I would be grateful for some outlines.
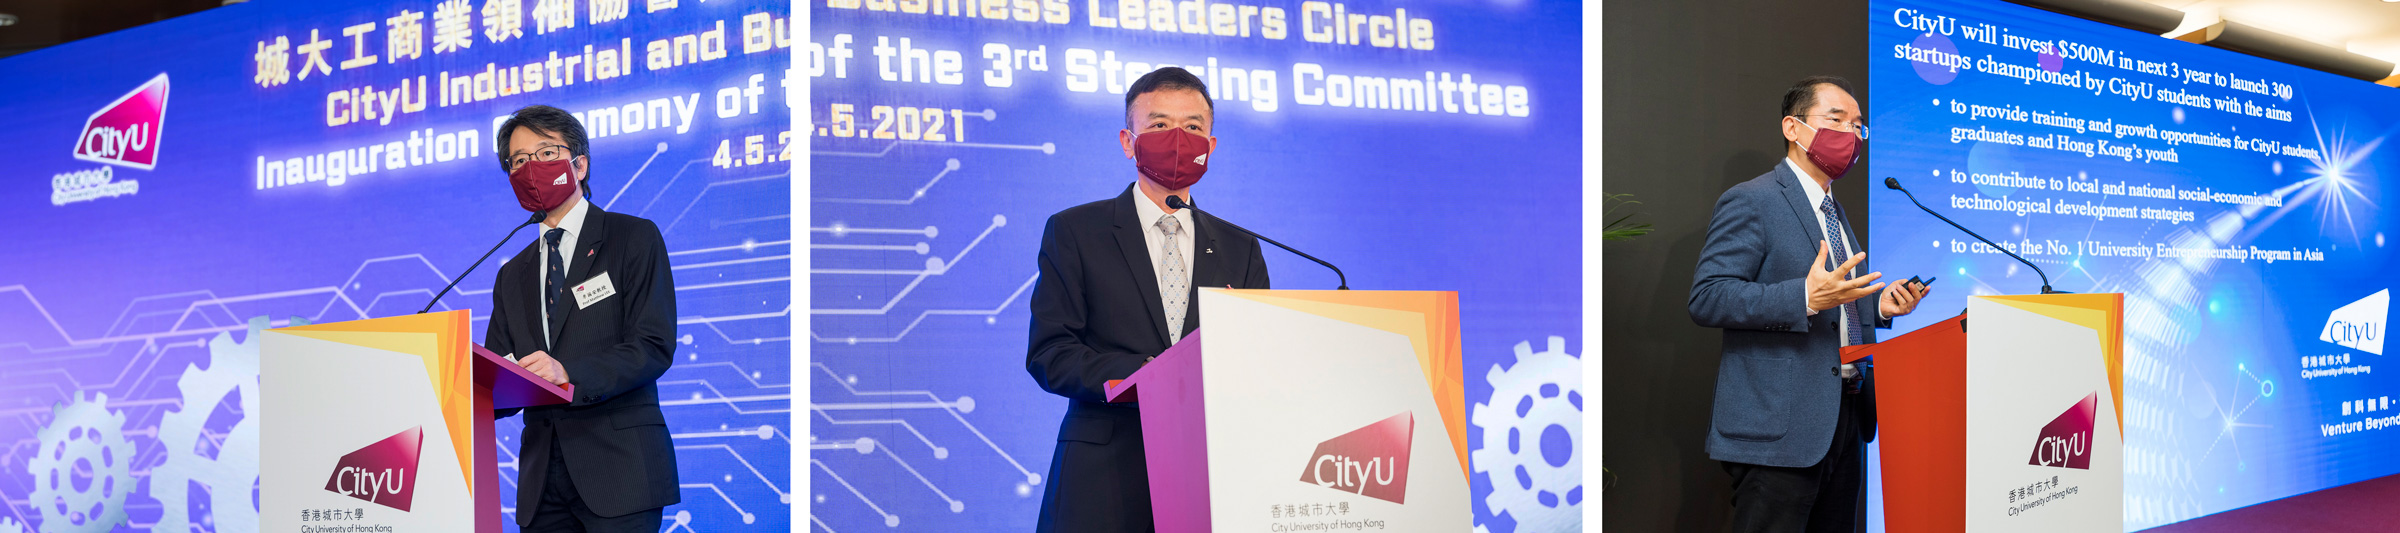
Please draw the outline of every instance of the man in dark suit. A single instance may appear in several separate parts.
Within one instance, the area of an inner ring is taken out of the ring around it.
[[[1126,156],[1136,161],[1138,179],[1117,197],[1068,208],[1050,217],[1039,248],[1039,278],[1030,303],[1032,314],[1027,370],[1044,390],[1069,399],[1048,475],[1037,530],[1043,532],[1133,532],[1154,530],[1140,420],[1135,406],[1105,403],[1106,381],[1126,378],[1178,340],[1199,328],[1196,287],[1269,288],[1268,273],[1257,240],[1232,230],[1208,215],[1165,207],[1169,195],[1191,200],[1190,187],[1197,181],[1214,146],[1212,105],[1201,80],[1180,68],[1167,67],[1141,77],[1127,89],[1127,128],[1118,133]]]
[[[1848,217],[1831,195],[1831,182],[1847,173],[1867,132],[1864,114],[1841,77],[1811,77],[1786,91],[1781,118],[1787,158],[1772,171],[1731,188],[1717,202],[1691,290],[1689,313],[1700,326],[1724,329],[1723,350],[1706,450],[1733,476],[1734,531],[1748,532],[1854,532],[1863,478],[1862,445],[1873,439],[1875,422],[1872,374],[1866,369],[1838,362],[1841,346],[1874,342],[1874,328],[1889,327],[1891,318],[1911,313],[1928,288],[1905,282],[1888,290],[1879,273],[1851,276],[1867,269]]]
[[[656,380],[671,366],[676,304],[668,257],[659,230],[650,220],[600,210],[586,201],[589,158],[585,131],[572,115],[556,108],[538,105],[522,109],[499,127],[497,150],[522,207],[547,214],[541,238],[501,266],[496,281],[484,345],[555,384],[574,385],[573,403],[524,409],[525,425],[520,441],[516,523],[525,531],[656,532],[663,518],[663,507],[680,501],[674,450],[659,404]],[[513,416],[518,410],[505,408],[497,417]]]

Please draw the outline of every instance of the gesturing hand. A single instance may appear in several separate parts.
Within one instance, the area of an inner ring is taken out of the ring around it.
[[[1807,299],[1806,306],[1813,311],[1821,311],[1875,294],[1884,284],[1873,282],[1881,276],[1880,271],[1844,280],[1847,274],[1863,260],[1865,253],[1861,252],[1852,255],[1848,260],[1831,270],[1824,270],[1821,265],[1826,263],[1830,248],[1826,241],[1820,240],[1820,246],[1804,283]]]
[[[1884,317],[1895,318],[1912,313],[1924,296],[1930,292],[1930,287],[1922,284],[1904,282],[1884,292],[1879,304],[1879,308]]]

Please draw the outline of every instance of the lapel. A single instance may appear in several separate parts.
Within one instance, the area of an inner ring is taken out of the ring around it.
[[[516,267],[512,270],[504,267],[503,274],[518,280],[512,285],[518,287],[516,301],[525,302],[523,313],[512,310],[512,331],[535,332],[546,328],[542,314],[544,282],[541,275],[540,257],[543,247],[541,236],[536,235],[533,243],[523,252],[511,260],[507,267]],[[544,337],[536,334],[527,345],[533,349],[518,348],[513,355],[526,356],[536,349],[546,351],[550,349]]]
[[[589,279],[599,258],[597,252],[605,242],[607,236],[605,218],[606,214],[596,205],[588,205],[580,234],[577,239],[576,249],[565,253],[572,253],[566,278],[570,288]],[[563,332],[563,326],[578,307],[573,301],[573,291],[569,290],[562,294],[558,307],[552,310],[549,328],[554,342]]]
[[[1167,346],[1169,341],[1160,296],[1160,290],[1143,231],[1143,225],[1132,202],[1136,200],[1134,185],[1129,185],[1126,191],[1109,204],[1112,212],[1113,234],[1129,272],[1134,276],[1139,292],[1135,299],[1142,303],[1160,346]],[[1187,313],[1187,324],[1191,321]]]
[[[1191,264],[1193,276],[1192,292],[1187,298],[1186,318],[1182,334],[1188,336],[1200,327],[1197,289],[1204,287],[1229,287],[1239,270],[1231,263],[1233,255],[1220,238],[1225,232],[1220,226],[1218,220],[1204,213],[1193,211],[1195,245]]]
[[[1816,207],[1810,204],[1806,192],[1800,188],[1799,180],[1808,179],[1793,172],[1789,162],[1777,164],[1773,174],[1797,220],[1812,241],[1821,241],[1826,240],[1822,226],[1818,224],[1815,213]],[[1831,268],[1847,258],[1831,257],[1830,252],[1826,260],[1830,262],[1817,268]],[[1805,246],[1809,251],[1802,255],[1814,257],[1815,246]]]

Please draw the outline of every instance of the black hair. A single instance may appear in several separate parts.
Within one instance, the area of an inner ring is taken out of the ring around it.
[[[1822,85],[1831,85],[1855,96],[1855,92],[1848,81],[1842,77],[1826,75],[1819,75],[1805,78],[1791,85],[1784,95],[1782,103],[1782,116],[1794,116],[1802,113],[1817,104],[1817,86]]]
[[[1167,90],[1189,90],[1198,92],[1213,114],[1213,102],[1203,81],[1199,78],[1183,68],[1170,66],[1160,68],[1142,76],[1128,86],[1125,97],[1126,115],[1128,129],[1133,129],[1134,119],[1131,115],[1131,106],[1138,96],[1148,93]]]
[[[589,147],[585,128],[572,114],[555,107],[537,104],[519,109],[507,120],[502,123],[496,136],[496,146],[495,153],[504,172],[509,172],[509,146],[514,130],[521,126],[540,134],[557,136],[564,142],[570,153],[570,157],[589,157]],[[588,170],[581,186],[586,197],[592,196]]]

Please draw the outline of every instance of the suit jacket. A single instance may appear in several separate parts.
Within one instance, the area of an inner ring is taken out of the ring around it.
[[[1825,232],[1789,164],[1779,164],[1769,173],[1737,185],[1724,193],[1716,204],[1690,292],[1689,313],[1700,326],[1723,328],[1723,348],[1706,451],[1717,460],[1782,467],[1806,467],[1821,461],[1833,440],[1843,393],[1841,379],[1832,370],[1839,365],[1839,308],[1806,313],[1805,279]],[[1875,421],[1871,374],[1868,386],[1852,403],[1862,441],[1873,441]],[[1860,299],[1865,342],[1875,342],[1877,328],[1890,327],[1877,310],[1880,293]],[[1846,231],[1853,227],[1845,209],[1836,212]],[[1871,271],[1863,259],[1852,273],[1863,276]],[[1848,258],[1827,258],[1835,264]]]
[[[1157,276],[1133,201],[1139,197],[1131,186],[1119,196],[1066,209],[1049,218],[1039,247],[1039,276],[1030,303],[1032,315],[1026,369],[1044,390],[1069,399],[1044,491],[1038,531],[1083,532],[1150,531],[1153,525],[1140,423],[1136,406],[1105,403],[1106,381],[1126,378],[1170,346]],[[1268,273],[1256,239],[1227,228],[1221,220],[1194,211],[1192,275],[1195,296],[1197,287],[1269,288]],[[1189,298],[1183,335],[1200,328],[1197,296]]]
[[[575,490],[594,513],[609,518],[680,502],[674,450],[659,404],[656,380],[671,366],[676,327],[676,302],[668,257],[659,230],[650,220],[588,208],[583,227],[569,261],[568,283],[580,284],[605,272],[617,293],[578,309],[571,292],[563,294],[546,325],[539,314],[544,282],[537,254],[547,253],[541,238],[501,266],[493,291],[494,305],[483,344],[493,352],[521,356],[545,350],[565,367],[576,398],[569,404],[528,408],[518,456],[518,525],[530,525],[544,489],[554,439],[563,454]],[[549,328],[555,347],[546,349],[542,328]],[[496,417],[514,416],[518,409],[496,410]]]

